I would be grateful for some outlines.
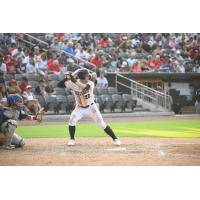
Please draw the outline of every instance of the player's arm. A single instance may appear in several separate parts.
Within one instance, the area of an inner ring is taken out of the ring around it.
[[[86,89],[84,90],[89,90],[90,88],[90,84],[85,83],[87,84],[85,84],[77,81],[77,80],[71,73],[70,75],[70,79],[72,83],[73,84],[74,84],[83,90]]]

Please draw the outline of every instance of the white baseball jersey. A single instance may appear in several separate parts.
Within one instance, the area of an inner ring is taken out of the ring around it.
[[[90,86],[89,90],[82,89],[77,85],[69,80],[70,81],[66,81],[65,84],[66,88],[67,88],[72,90],[75,97],[76,103],[76,105],[81,106],[87,106],[92,104],[93,102],[94,104],[94,96],[93,92],[94,88],[94,84],[93,82],[89,80],[86,84],[89,84]]]
[[[69,121],[69,125],[72,126],[76,126],[77,122],[84,117],[87,116],[91,117],[102,129],[105,129],[107,125],[104,121],[100,112],[95,102],[94,101],[94,96],[93,92],[94,88],[94,83],[90,80],[86,83],[90,85],[90,86],[89,90],[86,90],[82,89],[74,83],[70,81],[66,81],[65,84],[66,88],[71,89],[73,92],[75,96],[76,103],[76,107],[75,108],[71,114]],[[89,106],[85,108],[84,108],[80,106]]]

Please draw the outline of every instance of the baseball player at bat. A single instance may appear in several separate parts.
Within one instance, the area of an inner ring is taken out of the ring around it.
[[[88,70],[86,69],[80,69],[75,72],[67,75],[66,74],[66,78],[59,82],[58,87],[62,87],[65,86],[66,88],[71,89],[75,97],[75,100],[76,104],[75,108],[71,114],[68,125],[69,129],[70,139],[68,143],[69,146],[74,146],[75,144],[75,134],[77,122],[82,118],[86,116],[88,116],[92,118],[105,132],[107,134],[111,137],[115,145],[120,145],[121,143],[119,139],[115,134],[111,128],[110,126],[105,123],[99,110],[95,102],[93,91],[94,89],[94,82],[90,80],[90,75]]]

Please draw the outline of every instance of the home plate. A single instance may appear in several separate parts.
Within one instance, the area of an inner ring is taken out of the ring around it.
[[[124,147],[125,148],[117,148],[107,149],[105,150],[112,151],[124,151],[128,150]]]

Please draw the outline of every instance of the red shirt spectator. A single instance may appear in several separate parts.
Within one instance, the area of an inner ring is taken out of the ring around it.
[[[109,47],[110,45],[110,44],[109,40],[105,37],[103,38],[101,40],[100,39],[98,44],[102,47]]]
[[[23,91],[21,92],[25,91],[26,87],[29,85],[28,80],[26,77],[23,77],[21,82],[19,84],[19,88]]]
[[[103,63],[103,59],[101,57],[97,56],[96,56],[89,61],[98,67],[98,68],[102,67]]]
[[[60,64],[59,64],[58,60],[53,60],[49,59],[52,61],[49,62],[48,60],[48,72],[56,72],[57,73],[61,71]]]
[[[16,44],[14,43],[12,44],[11,45],[11,46],[8,50],[8,51],[11,55],[12,53],[16,48],[17,50]]]
[[[64,37],[64,33],[57,33],[56,36],[58,40],[60,40]]]
[[[137,62],[134,64],[133,65],[131,71],[132,72],[138,73],[142,72],[140,64]]]
[[[16,62],[15,58],[14,58],[10,55],[9,55],[5,57],[4,62],[6,65],[8,74],[9,73],[16,73]]]

